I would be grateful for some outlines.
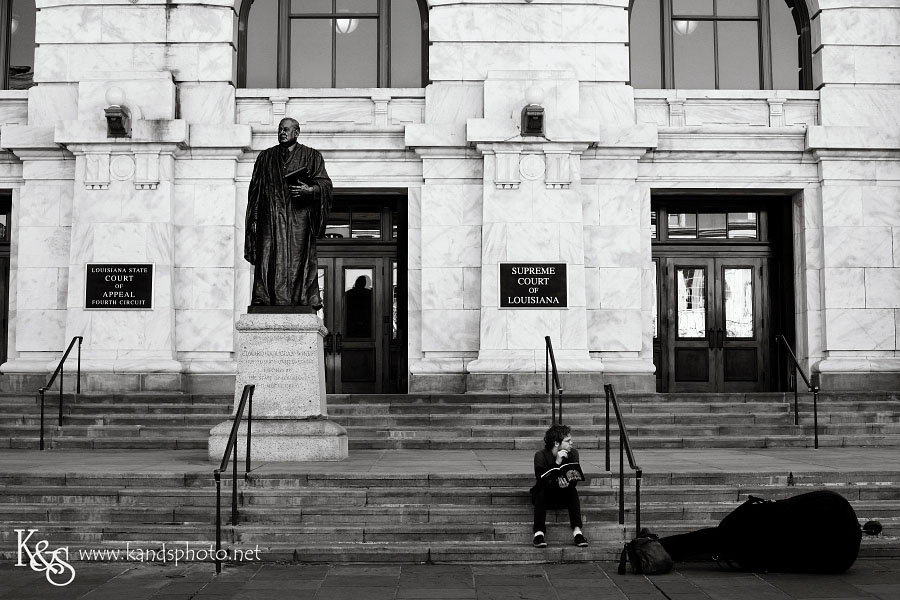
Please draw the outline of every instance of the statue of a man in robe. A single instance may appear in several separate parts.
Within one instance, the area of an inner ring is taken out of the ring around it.
[[[298,143],[299,124],[295,119],[285,118],[280,121],[278,129],[278,145],[262,151],[256,160],[250,184],[246,217],[244,256],[254,267],[251,306],[306,306],[318,310],[322,305],[317,276],[316,239],[324,235],[332,198],[332,183],[326,171],[322,156],[318,151]]]

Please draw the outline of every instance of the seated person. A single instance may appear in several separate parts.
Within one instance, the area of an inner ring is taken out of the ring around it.
[[[534,505],[533,546],[543,548],[547,546],[545,539],[547,509],[560,509],[564,508],[568,510],[570,525],[573,529],[574,545],[585,548],[588,543],[581,529],[583,525],[581,516],[580,503],[575,482],[569,482],[563,476],[547,482],[542,481],[542,476],[549,470],[566,463],[577,463],[579,459],[578,452],[574,449],[569,427],[557,424],[550,427],[546,432],[544,438],[545,448],[534,455],[534,468],[537,484],[531,489],[532,501]]]

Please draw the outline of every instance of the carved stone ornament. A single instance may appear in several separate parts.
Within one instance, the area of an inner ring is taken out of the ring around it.
[[[520,185],[520,181],[519,174],[520,170],[519,163],[520,156],[518,151],[503,152],[498,150],[495,154],[495,187],[499,189],[518,189]]]
[[[135,172],[135,163],[133,157],[129,155],[116,155],[110,159],[110,173],[112,178],[118,181],[126,181],[132,178]]]
[[[110,178],[110,155],[107,153],[86,153],[84,156],[84,184],[86,189],[95,190],[105,190],[109,188]]]
[[[569,151],[557,152],[548,152],[545,153],[547,166],[547,175],[545,179],[545,184],[548,189],[567,189],[571,186],[572,178],[570,160],[571,155]]]
[[[521,159],[519,165],[519,171],[524,179],[532,181],[540,179],[544,175],[546,168],[545,162],[542,156],[535,154],[528,154]]]
[[[156,151],[149,153],[135,153],[136,172],[135,177],[135,189],[144,190],[153,190],[157,189],[160,179],[159,174],[159,155]]]

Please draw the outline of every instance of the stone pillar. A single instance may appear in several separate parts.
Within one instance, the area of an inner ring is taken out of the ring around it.
[[[820,95],[820,126],[809,128],[806,145],[818,162],[821,206],[821,269],[806,275],[816,283],[823,308],[821,322],[809,325],[811,367],[819,372],[822,389],[900,389],[900,177],[900,71],[897,58],[900,50],[900,23],[898,6],[850,2],[833,5],[821,3],[811,20],[814,84]]]
[[[235,415],[245,385],[254,385],[251,433],[251,459],[261,461],[325,461],[344,460],[348,455],[348,440],[346,432],[342,427],[327,419],[323,343],[326,331],[320,318],[313,314],[253,314],[242,315],[237,324],[237,374],[235,392]],[[209,458],[213,461],[221,461],[233,426],[233,419],[214,426],[210,433]],[[245,408],[240,427],[237,448],[239,459],[245,456],[248,412]]]
[[[5,125],[0,136],[4,147],[21,160],[21,173],[24,183],[13,195],[10,287],[14,292],[10,300],[10,334],[9,357],[3,368],[9,389],[33,391],[46,383],[48,372],[54,369],[68,340],[66,336],[66,309],[68,289],[70,242],[72,220],[74,157],[53,142],[53,128],[21,125]]]
[[[482,197],[483,237],[481,256],[481,326],[478,358],[467,365],[469,391],[544,391],[545,336],[550,336],[559,369],[566,374],[566,389],[589,389],[601,386],[602,363],[588,355],[585,290],[583,222],[579,162],[580,155],[597,135],[597,123],[579,120],[579,81],[568,71],[491,71],[484,85],[484,119],[468,119],[467,138],[484,156]],[[558,308],[500,308],[499,287],[500,262],[525,263],[564,263],[567,271],[567,306]],[[541,104],[545,115],[545,134],[540,136],[520,136],[520,110],[530,102]]]
[[[820,165],[823,262],[818,281],[824,304],[823,360],[813,367],[820,373],[820,384],[823,389],[900,389],[900,359],[896,356],[900,343],[900,203],[900,132],[874,128],[850,127],[813,127],[808,132],[807,143]]]

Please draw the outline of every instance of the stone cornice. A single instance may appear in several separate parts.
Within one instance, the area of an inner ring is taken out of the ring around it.
[[[810,127],[806,135],[806,143],[808,150],[819,151],[825,150],[838,151],[873,152],[900,151],[900,129],[892,128],[859,127],[823,126]]]

